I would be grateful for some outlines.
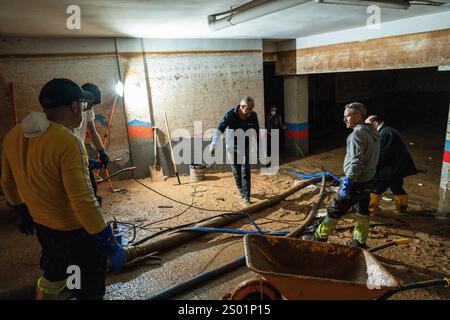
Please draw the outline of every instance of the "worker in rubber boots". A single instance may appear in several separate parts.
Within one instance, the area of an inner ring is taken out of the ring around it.
[[[80,127],[73,129],[74,133],[79,136],[84,143],[86,137],[86,133],[89,132],[90,139],[95,146],[99,156],[99,161],[89,158],[89,165],[90,179],[96,197],[100,205],[102,198],[97,193],[97,185],[94,173],[95,170],[106,168],[110,160],[99,134],[97,131],[95,124],[95,120],[94,105],[100,104],[102,96],[100,90],[95,84],[89,83],[85,83],[81,88],[85,91],[90,92],[94,97],[94,101],[90,102],[87,102],[87,109],[82,113],[83,117]]]
[[[66,281],[72,269],[78,277],[80,286],[72,287],[72,281],[69,288],[77,299],[102,299],[105,292],[105,276],[107,257],[114,270],[121,270],[126,257],[124,249],[117,243],[110,226],[106,224],[102,210],[95,197],[89,178],[87,153],[81,140],[70,131],[74,128],[78,128],[82,119],[82,111],[94,97],[71,80],[59,78],[50,81],[44,85],[40,93],[39,100],[45,112],[33,112],[26,116],[21,123],[8,132],[3,142],[1,186],[8,202],[15,209],[19,216],[17,223],[21,232],[31,235],[35,230],[42,249],[40,264],[44,275],[37,281],[36,299],[58,299],[60,293],[66,286]]]
[[[380,136],[374,127],[364,122],[366,115],[366,108],[362,103],[356,102],[345,105],[344,116],[344,121],[347,127],[354,130],[347,138],[347,144],[346,153],[343,166],[345,176],[341,180],[341,184],[337,195],[333,198],[331,203],[327,210],[328,212],[324,220],[318,227],[314,235],[314,239],[318,241],[326,241],[334,230],[339,219],[353,206],[356,210],[356,225],[353,232],[353,239],[347,244],[349,245],[363,248],[367,248],[366,242],[368,237],[370,219],[369,208],[370,192],[373,185],[378,161],[380,145]]]
[[[390,188],[394,195],[395,204],[397,213],[407,213],[408,196],[403,187],[404,178],[417,172],[414,162],[410,154],[402,140],[398,131],[386,125],[379,116],[371,115],[366,119],[366,123],[373,125],[375,129],[379,132],[381,137],[379,161],[377,166],[376,181],[373,191],[370,195],[369,211],[374,216],[378,210],[381,194]]]
[[[252,132],[256,134],[257,144],[259,147],[259,124],[256,112],[254,111],[255,103],[253,97],[247,96],[241,100],[239,105],[227,111],[219,124],[210,146],[210,152],[214,152],[217,142],[227,128],[232,129],[234,133],[233,137],[234,141],[227,142],[227,147],[233,145],[232,150],[227,153],[230,159],[231,167],[239,193],[245,205],[251,204],[250,200],[251,188],[250,152],[250,139],[243,137],[243,144],[238,142],[239,132],[235,131],[241,129],[245,135]]]

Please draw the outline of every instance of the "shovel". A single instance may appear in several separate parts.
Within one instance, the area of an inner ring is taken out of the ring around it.
[[[152,130],[153,130],[154,144],[154,163],[151,167],[150,165],[150,170],[151,178],[153,182],[160,181],[164,181],[165,179],[161,166],[159,165],[158,156],[158,150],[157,152],[158,147],[157,128],[153,127]]]

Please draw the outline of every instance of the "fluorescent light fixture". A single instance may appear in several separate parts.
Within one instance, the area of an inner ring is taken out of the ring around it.
[[[120,96],[121,97],[123,97],[124,86],[122,82],[119,80],[118,79],[116,86],[115,85],[115,90],[116,94]]]
[[[376,5],[380,7],[396,9],[405,9],[403,10],[409,9],[411,5],[410,5],[409,1],[393,0],[365,1],[367,0],[314,0],[316,3],[333,4],[353,5],[358,6],[365,6]]]
[[[208,16],[208,23],[211,29],[217,31],[225,28],[270,14],[309,2],[311,0],[253,0],[242,5],[220,13],[214,14]]]

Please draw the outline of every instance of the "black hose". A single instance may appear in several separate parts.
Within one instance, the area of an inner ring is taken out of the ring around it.
[[[165,300],[170,298],[175,295],[179,294],[192,287],[196,286],[222,274],[236,269],[241,266],[245,265],[245,255],[238,258],[215,269],[202,273],[179,284],[176,284],[157,293],[149,297],[147,300]]]

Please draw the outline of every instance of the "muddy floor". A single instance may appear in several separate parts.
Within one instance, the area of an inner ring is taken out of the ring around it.
[[[418,138],[417,130],[401,132],[420,172],[414,176],[405,179],[405,189],[410,195],[409,213],[400,215],[395,213],[392,193],[384,193],[380,211],[373,219],[368,245],[373,247],[393,239],[410,238],[410,243],[378,252],[374,255],[385,267],[403,283],[450,276],[450,220],[436,216],[443,144],[429,144],[430,139],[442,139],[424,131]],[[180,186],[174,177],[161,182],[153,182],[149,179],[115,181],[114,185],[120,192],[111,193],[106,185],[100,185],[100,193],[103,197],[103,203],[108,219],[129,223],[129,240],[136,242],[153,235],[148,241],[157,241],[168,234],[176,226],[185,225],[226,212],[240,211],[244,206],[239,199],[231,172],[214,172],[208,171],[204,181],[192,183],[188,176],[182,176]],[[169,251],[158,253],[162,260],[144,259],[136,262],[124,269],[121,274],[108,274],[107,299],[146,299],[166,288],[183,281],[202,272],[210,270],[243,255],[242,236],[222,233],[208,233]],[[0,293],[20,287],[32,286],[39,273],[38,263],[39,251],[35,238],[21,236],[15,229],[13,214],[5,207],[1,214],[0,233],[2,254],[0,260]],[[342,175],[342,162],[345,150],[342,146],[327,150],[319,150],[306,158],[298,159],[285,159],[277,175],[261,176],[258,169],[252,172],[252,203],[272,197],[293,186],[299,179],[286,170],[291,169],[305,173],[316,172],[318,167]],[[291,231],[299,225],[317,200],[319,191],[317,187],[308,187],[273,206],[252,215],[259,227],[265,231]],[[206,284],[190,290],[172,299],[219,299],[233,290],[241,281],[260,277],[243,266]],[[446,288],[426,288],[397,294],[390,299],[450,299],[450,290]],[[338,223],[339,231],[330,238],[330,242],[343,244],[350,239],[354,221],[350,213]],[[226,228],[256,230],[247,217],[226,226]],[[333,195],[333,188],[329,187],[322,209]]]

